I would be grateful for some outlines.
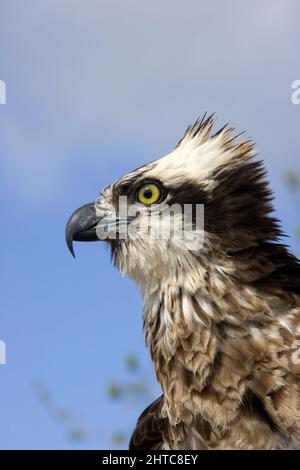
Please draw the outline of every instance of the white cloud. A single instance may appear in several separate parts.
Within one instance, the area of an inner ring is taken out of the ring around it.
[[[217,1],[155,1],[151,2],[104,0],[42,0],[18,1],[18,16],[12,1],[2,6],[2,20],[0,40],[4,54],[0,76],[7,84],[7,106],[1,108],[1,128],[5,136],[0,142],[1,165],[9,187],[23,197],[34,199],[54,195],[79,150],[96,145],[101,153],[101,146],[119,149],[151,146],[157,150],[174,142],[188,122],[207,109],[218,112],[223,117],[243,126],[265,99],[271,99],[280,89],[282,97],[286,89],[288,106],[290,102],[290,81],[296,77],[285,76],[296,69],[299,38],[296,13],[300,10],[297,0],[258,0],[251,2],[237,0]],[[274,115],[273,109],[267,109],[261,118]],[[108,164],[101,158],[101,165]]]

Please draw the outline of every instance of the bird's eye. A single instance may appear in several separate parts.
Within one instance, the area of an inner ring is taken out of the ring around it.
[[[159,201],[161,197],[161,190],[157,184],[153,183],[148,183],[141,186],[137,193],[137,201],[141,203],[147,205],[153,204]]]

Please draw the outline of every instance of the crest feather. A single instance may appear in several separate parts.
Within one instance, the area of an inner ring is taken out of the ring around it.
[[[190,124],[176,146],[175,149],[182,147],[190,141],[194,141],[195,145],[203,144],[209,140],[220,139],[220,146],[226,151],[232,151],[235,155],[252,157],[255,144],[251,139],[244,140],[240,140],[240,137],[246,132],[243,131],[234,135],[235,128],[229,126],[229,122],[214,133],[211,133],[216,122],[215,113],[213,113],[207,117],[207,112],[202,117],[197,119],[194,124]]]

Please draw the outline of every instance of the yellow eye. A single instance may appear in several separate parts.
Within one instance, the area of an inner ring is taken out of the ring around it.
[[[144,184],[138,191],[137,196],[138,202],[142,203],[143,204],[148,205],[156,203],[160,199],[161,195],[161,191],[159,187],[156,184],[152,183],[147,183],[149,184]]]

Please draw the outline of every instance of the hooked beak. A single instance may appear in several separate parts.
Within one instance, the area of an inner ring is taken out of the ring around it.
[[[97,225],[101,218],[96,216],[95,203],[90,203],[81,207],[74,212],[69,219],[66,226],[65,234],[67,245],[74,258],[75,256],[73,245],[73,241],[87,241],[85,242],[99,241],[99,237],[97,235]]]

